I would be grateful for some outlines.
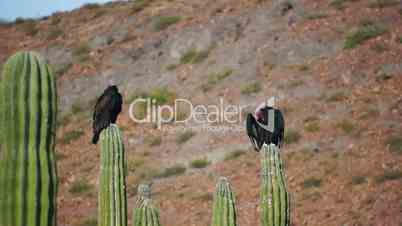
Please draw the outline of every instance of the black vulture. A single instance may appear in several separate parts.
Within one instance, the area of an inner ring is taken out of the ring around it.
[[[118,115],[122,109],[122,97],[118,90],[117,86],[109,86],[98,99],[95,106],[93,116],[93,136],[92,143],[95,144],[98,142],[101,131],[106,128],[112,123],[116,122]]]
[[[285,124],[282,112],[278,109],[266,105],[258,107],[254,115],[250,113],[247,115],[246,124],[247,133],[253,146],[256,151],[259,151],[264,143],[268,144],[268,145],[272,143],[281,148],[284,140],[284,130]]]

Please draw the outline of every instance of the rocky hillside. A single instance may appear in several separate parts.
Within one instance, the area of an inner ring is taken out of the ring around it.
[[[160,207],[162,224],[168,226],[209,225],[211,218],[211,200],[215,182],[219,176],[227,176],[231,181],[238,199],[239,224],[244,226],[259,225],[259,156],[252,150],[244,130],[224,133],[174,129],[178,124],[171,123],[164,125],[168,130],[160,130],[151,124],[136,124],[128,116],[129,103],[140,95],[153,96],[168,104],[176,98],[187,98],[194,104],[216,104],[222,99],[228,104],[244,105],[249,112],[269,96],[276,96],[286,119],[286,144],[283,148],[290,189],[293,194],[293,225],[349,225],[402,226],[402,4],[395,0],[213,0],[198,1],[188,0],[138,0],[134,2],[114,2],[104,5],[89,4],[70,12],[60,12],[39,20],[18,20],[14,23],[0,25],[0,64],[17,50],[36,50],[46,57],[57,73],[60,112],[57,147],[59,183],[58,222],[60,226],[85,226],[96,225],[97,207],[97,178],[99,170],[99,149],[91,144],[91,113],[95,100],[108,84],[118,84],[126,103],[118,123],[123,130],[128,158],[128,170],[129,209],[133,208],[136,187],[140,181],[153,181],[153,195]]]

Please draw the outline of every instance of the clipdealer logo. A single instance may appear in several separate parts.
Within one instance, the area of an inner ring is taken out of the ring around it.
[[[205,105],[201,104],[197,105],[193,104],[190,100],[184,99],[176,99],[172,105],[160,105],[156,103],[156,100],[149,98],[137,98],[130,104],[129,111],[129,115],[132,120],[137,123],[154,123],[158,129],[162,129],[162,124],[175,123],[182,125],[190,122],[194,125],[203,125],[198,128],[203,128],[206,130],[229,130],[222,128],[207,128],[211,125],[220,125],[217,127],[223,127],[223,124],[232,126],[233,128],[237,126],[243,127],[244,122],[243,118],[246,109],[249,105],[237,105],[225,103],[224,99],[220,98],[218,104],[213,104]],[[274,106],[275,100],[273,97],[260,104],[256,111],[263,106]],[[273,127],[274,110],[269,110],[269,121],[268,126],[269,128]],[[145,115],[139,117],[135,113],[139,107],[145,108]],[[185,107],[187,114],[183,116],[180,112]]]

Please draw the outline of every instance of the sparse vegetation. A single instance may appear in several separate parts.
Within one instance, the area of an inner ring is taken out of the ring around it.
[[[61,143],[65,144],[69,144],[74,141],[80,138],[84,133],[83,131],[79,130],[72,130],[74,131],[70,131],[66,133],[65,133],[61,140]]]
[[[251,94],[260,92],[262,88],[260,83],[258,82],[255,82],[248,84],[242,87],[241,92],[241,93],[245,95],[249,95]]]
[[[77,62],[83,62],[88,60],[89,59],[90,47],[88,43],[87,42],[83,42],[78,45],[78,46],[73,49],[73,55]]]
[[[391,136],[386,140],[386,144],[389,145],[390,151],[393,153],[398,154],[402,154],[402,137],[400,136]]]
[[[73,64],[71,63],[65,63],[67,64],[60,65],[56,67],[56,76],[59,76],[64,74],[71,68]]]
[[[332,94],[327,97],[326,96],[326,101],[329,102],[336,102],[345,100],[347,98],[346,94],[342,91],[338,91],[333,93]]]
[[[291,129],[287,129],[285,132],[284,142],[287,144],[297,143],[300,140],[301,136],[298,131]]]
[[[230,152],[225,155],[224,160],[226,161],[230,160],[235,159],[245,154],[246,154],[246,152],[242,150],[236,150],[231,152]]]
[[[208,83],[211,85],[217,84],[219,82],[229,76],[233,73],[233,70],[228,68],[222,71],[217,73],[213,73],[208,76]]]
[[[192,161],[191,161],[190,165],[192,168],[196,168],[198,169],[207,167],[210,163],[210,161],[209,161],[205,158],[201,159],[196,159]]]
[[[185,173],[186,169],[186,167],[180,164],[176,164],[176,165],[169,167],[165,169],[160,173],[157,175],[155,176],[161,178],[174,176],[179,175]]]
[[[97,9],[101,7],[101,5],[97,3],[88,3],[86,4],[85,5],[84,3],[83,8],[91,10],[93,9]]]
[[[289,87],[292,88],[294,88],[304,84],[304,81],[302,80],[293,80],[289,83]]]
[[[402,171],[398,169],[394,169],[396,170],[385,170],[382,175],[377,176],[375,179],[377,183],[381,183],[392,180],[397,180],[402,178]]]
[[[170,71],[174,70],[179,66],[176,64],[170,64],[166,66],[166,70]]]
[[[352,179],[352,184],[355,185],[359,185],[367,182],[367,180],[366,176],[353,176]]]
[[[315,13],[311,13],[306,16],[306,18],[310,20],[314,20],[326,18],[328,17],[328,14],[321,12],[313,12]]]
[[[196,64],[201,62],[207,58],[209,54],[209,50],[198,51],[195,49],[191,49],[189,50],[181,56],[180,61],[181,64]]]
[[[71,113],[74,115],[79,113],[83,111],[82,104],[77,102],[78,103],[74,103],[71,108]]]
[[[136,13],[141,11],[147,7],[151,2],[151,0],[135,0],[132,7],[131,6],[131,11],[132,13]]]
[[[176,94],[172,91],[171,91],[166,88],[157,88],[153,90],[148,97],[156,101],[156,104],[161,105],[165,104],[169,104],[173,103],[174,99],[176,98]]]
[[[399,0],[371,0],[369,4],[369,7],[372,8],[383,8],[388,7],[395,6],[401,3],[400,2]]]
[[[386,46],[382,43],[377,43],[370,48],[377,53],[382,53],[388,50]]]
[[[155,18],[154,25],[154,29],[155,31],[159,31],[163,30],[172,25],[176,23],[181,20],[181,17],[179,16],[159,16]]]
[[[161,144],[162,142],[162,137],[160,136],[152,136],[145,138],[145,143],[146,143],[150,146],[157,146]]]
[[[67,114],[65,115],[61,116],[63,117],[58,117],[57,121],[57,125],[58,127],[67,125],[68,124],[71,122],[71,114]]]
[[[83,221],[83,222],[78,225],[80,226],[97,226],[97,219],[95,218],[89,218]]]
[[[311,121],[313,122],[309,122],[305,124],[304,129],[308,132],[318,132],[320,129],[319,122],[317,121]]]
[[[50,25],[54,26],[58,25],[61,21],[61,17],[57,16],[52,16],[52,18],[50,22]]]
[[[176,141],[178,144],[182,144],[186,142],[192,138],[195,134],[196,133],[191,130],[187,130],[183,132],[178,134],[177,139],[176,137]]]
[[[350,121],[346,119],[345,119],[340,122],[336,124],[336,127],[340,128],[345,134],[351,134],[356,129],[355,124],[354,124]]]
[[[386,28],[377,24],[371,23],[367,23],[369,24],[364,24],[359,27],[356,31],[347,36],[344,44],[344,48],[346,49],[350,49],[354,48],[368,40],[379,36],[387,32]]]
[[[64,31],[58,27],[54,27],[50,29],[48,33],[46,38],[49,40],[52,40],[57,38],[63,35],[64,35]]]
[[[330,6],[331,6],[337,9],[338,10],[343,10],[345,7],[345,3],[348,1],[346,0],[333,0],[330,2]]]
[[[89,184],[88,184],[86,180],[79,180],[74,182],[73,182],[69,190],[70,193],[75,194],[82,194],[87,193],[91,191],[92,191],[93,187]]]
[[[213,200],[213,195],[212,193],[204,192],[202,193],[198,193],[194,194],[191,198],[193,200],[199,200],[208,202]]]
[[[131,172],[133,172],[137,170],[137,168],[142,167],[140,166],[144,165],[145,161],[143,158],[132,158],[127,161],[127,169]]]
[[[103,8],[101,8],[97,10],[96,11],[93,16],[92,19],[95,19],[100,17],[107,13],[107,10]]]
[[[309,188],[320,187],[322,182],[321,179],[313,178],[309,178],[305,180],[304,179],[303,186],[303,187],[307,189]]]
[[[306,117],[304,120],[305,123],[311,122],[319,120],[319,118],[317,116],[313,115]]]
[[[36,25],[36,22],[32,19],[19,19],[21,20],[20,22],[18,17],[15,24],[18,24],[17,30],[18,30],[25,33],[26,35],[31,36],[35,36],[39,31]]]

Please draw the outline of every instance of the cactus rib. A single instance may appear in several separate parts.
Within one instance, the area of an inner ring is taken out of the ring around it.
[[[216,191],[214,197],[213,207],[212,226],[237,226],[236,214],[235,197],[230,184],[227,178],[221,177],[218,181],[216,188]]]
[[[127,209],[126,186],[125,180],[126,178],[126,164],[124,147],[119,129],[116,124],[111,124],[109,127],[102,131],[101,136],[101,153],[100,186],[101,186],[99,194],[99,226],[127,226]]]
[[[43,226],[56,225],[56,208],[57,176],[54,154],[54,143],[57,107],[56,88],[53,74],[50,68],[39,55],[33,52],[19,52],[9,58],[4,67],[0,82],[0,129],[1,133],[0,162],[0,226]]]
[[[261,206],[262,210],[261,217],[262,226],[290,226],[290,196],[287,190],[285,171],[284,173],[283,163],[280,156],[279,150],[274,144],[268,145],[264,144],[261,154],[261,163],[262,167],[261,172],[262,181],[261,190]]]

